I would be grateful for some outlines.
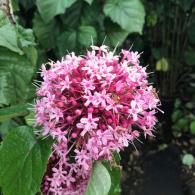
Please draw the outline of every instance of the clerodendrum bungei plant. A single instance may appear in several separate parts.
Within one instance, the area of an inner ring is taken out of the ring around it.
[[[120,54],[116,55],[104,45],[100,47],[91,46],[92,50],[87,52],[85,56],[77,56],[73,53],[67,55],[57,62],[49,62],[41,67],[41,75],[43,79],[41,86],[37,90],[38,98],[35,105],[37,126],[43,126],[42,136],[51,136],[55,141],[52,147],[53,152],[49,159],[47,170],[43,179],[41,189],[43,194],[54,194],[61,195],[84,194],[92,171],[92,166],[95,161],[104,160],[113,161],[113,152],[118,152],[138,138],[142,134],[146,136],[153,136],[154,126],[157,121],[155,114],[159,106],[160,102],[154,88],[148,84],[146,68],[139,65],[139,59],[140,55],[136,52],[122,50]]]

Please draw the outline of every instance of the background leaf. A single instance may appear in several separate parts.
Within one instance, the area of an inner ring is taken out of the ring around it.
[[[10,130],[20,125],[15,121],[13,120],[9,120],[2,122],[0,125],[0,137],[3,138],[5,137],[3,136],[7,136],[6,135],[9,131]]]
[[[98,162],[95,162],[93,167],[92,174],[89,181],[85,195],[107,195],[110,189],[111,185],[111,179],[109,174],[107,170],[102,164],[103,163],[96,161]]]
[[[0,100],[0,104],[4,104],[6,105],[11,104],[15,104],[19,102],[23,102],[27,97],[28,92],[29,88],[28,88],[31,83],[32,78],[34,74],[34,71],[35,67],[29,60],[26,56],[27,55],[20,55],[9,50],[4,48],[0,48]]]
[[[58,37],[57,46],[59,51],[59,55],[62,56],[68,51],[71,52],[73,51],[76,52],[81,50],[83,46],[86,47],[90,45],[91,43],[91,37],[93,38],[93,42],[96,43],[97,38],[97,34],[95,28],[91,26],[79,26],[78,29],[72,29],[65,31]]]
[[[18,105],[2,108],[0,110],[0,122],[11,119],[12,118],[19,116],[24,116],[28,114],[29,113],[27,109],[27,105],[25,104],[18,104]]]
[[[1,161],[0,168],[0,185],[2,189],[4,195],[33,195],[40,190],[40,186],[43,175],[46,168],[47,161],[50,154],[51,145],[51,141],[46,139],[42,140],[37,140],[33,133],[33,129],[29,127],[25,126],[20,126],[10,131],[5,138],[2,144],[0,151],[0,157]]]
[[[39,12],[40,13],[42,18],[46,23],[51,21],[53,17],[59,14],[64,13],[66,8],[70,7],[76,0],[59,0],[55,1],[51,0],[36,0],[36,2]]]
[[[142,4],[139,0],[122,0],[124,1],[118,0],[106,0],[106,2],[104,8],[104,13],[111,18],[113,22],[115,22],[120,25],[123,29],[127,30],[129,33],[136,32],[140,33],[141,35],[144,22],[145,14],[144,8]]]
[[[182,159],[182,162],[184,165],[191,166],[194,164],[195,160],[193,155],[191,154],[185,154]]]
[[[93,1],[94,0],[85,0],[87,3],[91,5]]]
[[[2,11],[0,10],[0,41],[0,45],[20,54],[24,53],[22,51],[18,46],[17,37],[17,32],[14,25],[9,22]]]
[[[55,47],[56,43],[56,39],[55,32],[57,28],[55,20],[52,21],[48,23],[45,23],[43,19],[40,17],[39,13],[36,13],[34,18],[33,21],[33,29],[37,38],[39,43],[40,43],[43,48],[50,49]]]
[[[110,46],[110,47],[114,47],[118,44],[119,45],[121,45],[128,35],[129,33],[125,30],[121,29],[121,27],[120,26],[115,24],[111,21],[106,19],[105,24],[106,30],[105,28],[106,34],[105,32],[106,36],[106,44]]]

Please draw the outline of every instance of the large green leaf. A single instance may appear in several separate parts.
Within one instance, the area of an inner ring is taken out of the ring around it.
[[[106,0],[106,2],[104,6],[104,13],[112,19],[114,23],[115,22],[118,23],[122,28],[126,30],[130,33],[135,32],[142,33],[143,23],[144,25],[145,12],[144,8],[140,0],[122,0],[124,1],[118,0]]]
[[[39,12],[41,15],[41,16],[46,23],[52,20],[54,16],[64,13],[66,8],[70,7],[76,0],[55,0],[57,1],[51,0],[36,0],[36,2]]]
[[[27,99],[27,93],[29,89],[29,85],[31,84],[31,80],[33,76],[34,72],[34,67],[35,67],[27,57],[26,55],[20,55],[16,53],[4,48],[0,48],[0,104],[4,104],[6,105],[11,104],[15,104],[19,102],[22,102]],[[27,54],[31,55],[31,52]]]
[[[93,0],[85,0],[87,3],[91,5],[93,2]]]
[[[111,164],[110,161],[103,161],[103,164],[107,169],[110,175],[111,179],[111,187],[109,191],[108,195],[120,195],[121,189],[120,185],[121,177],[121,171],[120,162],[121,158],[119,153],[117,152],[113,152],[113,161]]]
[[[14,128],[20,125],[15,121],[13,120],[9,120],[2,122],[0,125],[0,138],[4,138],[4,136],[6,136],[9,131]]]
[[[111,179],[109,174],[107,170],[102,164],[101,162],[95,162],[93,167],[92,174],[89,181],[85,195],[107,195],[110,189],[111,185]]]
[[[35,0],[19,0],[19,3],[23,6],[25,10],[31,9],[34,5],[35,4]]]
[[[97,36],[95,28],[91,26],[80,26],[78,30],[78,42],[82,45],[88,47],[91,43],[91,39],[93,39],[93,42],[96,43]]]
[[[83,10],[83,1],[78,1],[75,3],[70,7],[66,10],[65,14],[61,15],[60,16],[63,26],[63,27],[67,28],[67,27],[71,28],[75,28],[79,26],[80,24],[81,16],[84,14],[85,10],[84,8]]]
[[[0,110],[0,122],[5,121],[18,116],[24,116],[28,114],[29,113],[27,109],[27,104],[21,104],[13,106],[2,108]]]
[[[108,194],[111,195],[120,195],[121,189],[120,185],[121,177],[121,171],[119,167],[113,167],[115,166],[111,167],[111,165],[108,169],[109,173],[111,177],[111,187]]]
[[[121,27],[119,25],[115,24],[111,21],[109,20],[105,20],[105,23],[104,27],[105,25],[106,37],[106,44],[110,46],[110,47],[114,47],[118,44],[119,45],[121,45],[128,35],[129,33],[125,30],[121,29]]]
[[[29,127],[25,126],[21,126],[11,130],[7,135],[4,140],[1,146],[0,153],[0,185],[2,189],[4,195],[33,195],[40,190],[40,186],[43,175],[46,168],[48,158],[51,152],[51,141],[45,139],[41,140],[37,140],[33,133],[33,129]]]
[[[64,56],[65,53],[67,53],[67,50],[70,51],[70,52],[75,50],[77,46],[77,32],[73,30],[68,30],[64,32],[58,37],[57,42],[57,46],[59,53],[60,56]]]
[[[40,17],[39,13],[36,13],[34,18],[33,21],[33,29],[38,40],[43,48],[50,49],[55,47],[56,43],[56,37],[55,33],[57,28],[55,20],[52,21],[48,23],[45,23],[43,19]]]
[[[18,41],[20,45],[21,49],[22,48],[30,46],[34,46],[36,45],[35,42],[33,33],[32,29],[26,29],[19,25],[18,24],[16,29],[18,32]]]
[[[85,5],[83,9],[81,9],[82,13],[81,11],[81,21],[82,25],[92,25],[97,28],[98,27],[101,25],[103,25],[104,17],[105,17],[103,13],[102,14],[102,9],[101,5],[98,1],[94,1],[92,5]]]
[[[91,38],[93,38],[94,43],[96,43],[97,35],[95,28],[91,26],[81,26],[76,30],[74,29],[68,30],[64,32],[59,36],[58,40],[57,45],[59,52],[59,53],[62,57],[66,52],[67,50],[71,52],[72,51],[79,51],[79,50],[82,46],[87,47],[91,44]]]
[[[21,49],[18,47],[17,36],[17,32],[14,25],[9,22],[2,11],[0,9],[0,46],[6,47],[7,48],[13,51],[21,54],[23,53]]]

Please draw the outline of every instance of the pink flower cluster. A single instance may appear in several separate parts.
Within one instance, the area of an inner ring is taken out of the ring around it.
[[[139,59],[140,55],[136,52],[122,50],[120,55],[116,55],[104,45],[100,47],[92,46],[92,51],[87,51],[86,56],[77,56],[73,53],[65,56],[61,61],[51,62],[42,66],[41,73],[43,81],[40,87],[37,91],[37,95],[40,96],[35,105],[36,113],[36,124],[43,127],[42,135],[47,136],[52,136],[55,141],[53,148],[53,152],[49,160],[48,168],[42,183],[42,189],[43,194],[69,195],[79,195],[84,194],[90,175],[93,161],[102,159],[111,160],[113,151],[119,151],[126,147],[142,134],[146,136],[153,136],[153,129],[157,121],[155,114],[160,103],[153,87],[148,84],[147,77],[146,68],[139,65]]]

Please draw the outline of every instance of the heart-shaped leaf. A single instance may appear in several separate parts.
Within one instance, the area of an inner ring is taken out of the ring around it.
[[[37,140],[33,133],[33,129],[29,127],[25,126],[21,126],[9,131],[9,132],[2,143],[0,151],[0,185],[2,189],[4,195],[34,195],[35,193],[40,191],[40,186],[43,175],[46,168],[48,158],[51,152],[51,141],[47,139]]]

